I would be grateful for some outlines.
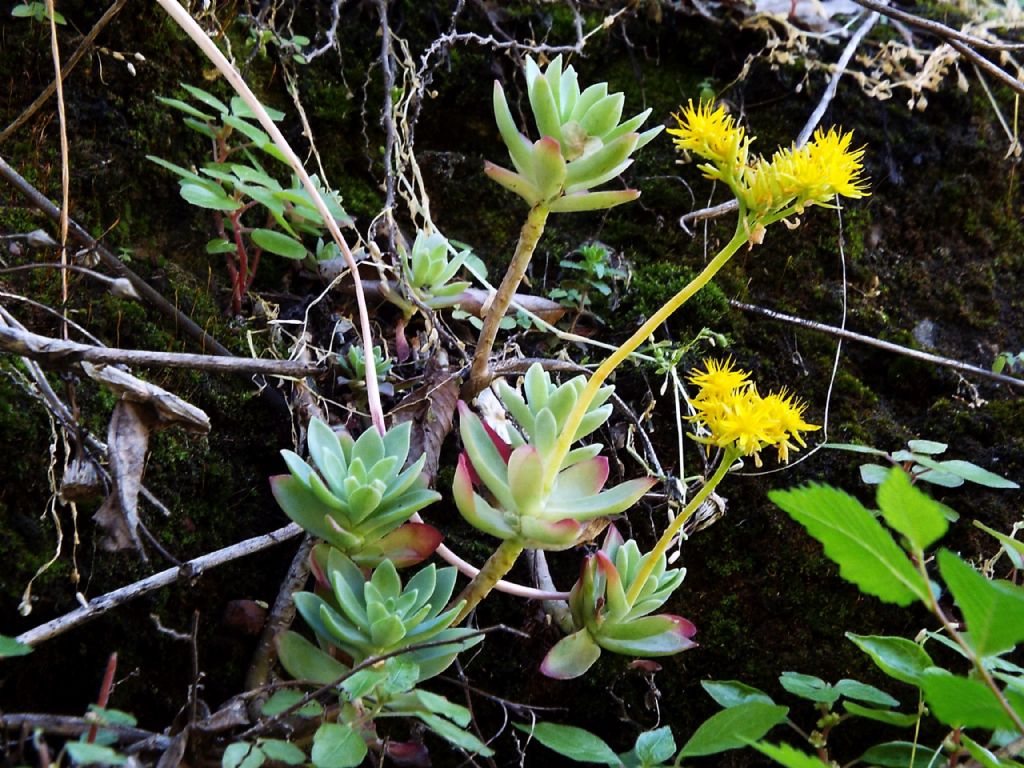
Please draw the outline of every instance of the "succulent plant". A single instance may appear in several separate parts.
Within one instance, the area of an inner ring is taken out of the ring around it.
[[[632,602],[628,597],[643,567],[653,554],[641,555],[635,540],[625,542],[615,527],[610,525],[602,548],[585,559],[579,580],[571,591],[569,601],[572,619],[577,631],[558,642],[547,655],[540,669],[545,675],[560,679],[571,679],[584,674],[599,657],[602,649],[619,654],[635,656],[667,656],[695,647],[692,638],[696,631],[694,625],[682,617],[666,614],[648,615],[661,607],[683,580],[685,569],[666,570],[666,558],[662,554]]]
[[[405,423],[391,428],[383,437],[369,428],[355,441],[346,433],[338,434],[319,419],[312,419],[308,430],[308,449],[314,468],[292,451],[281,451],[291,473],[270,478],[274,496],[287,515],[310,533],[323,539],[362,566],[372,566],[391,558],[399,566],[409,565],[427,558],[441,541],[441,534],[430,525],[405,522],[416,512],[440,498],[440,494],[427,488],[422,471],[425,460],[423,456],[403,470],[409,450],[411,423]]]
[[[531,57],[526,60],[526,76],[530,106],[541,138],[534,143],[517,129],[501,85],[495,82],[493,101],[496,122],[515,168],[514,172],[491,163],[486,164],[485,171],[493,180],[522,197],[531,207],[542,203],[552,212],[586,211],[608,208],[635,199],[639,194],[637,190],[589,191],[622,173],[632,162],[631,155],[661,131],[662,125],[638,134],[638,129],[650,114],[650,109],[620,123],[624,101],[623,93],[608,94],[608,83],[595,84],[581,91],[574,67],[562,67],[562,57],[551,61],[543,73]]]
[[[421,230],[417,235],[410,253],[403,260],[403,272],[410,289],[418,300],[433,309],[438,309],[455,305],[460,294],[470,287],[470,283],[465,281],[450,282],[465,262],[470,251],[463,251],[449,261],[448,254],[448,241],[442,234],[435,232],[429,235]]]
[[[353,389],[360,390],[365,389],[366,365],[365,354],[361,344],[352,344],[346,353],[337,355],[337,364],[341,374],[337,379],[339,384],[347,385]],[[392,359],[385,359],[381,346],[373,346],[374,367],[379,382],[383,382],[392,367]]]
[[[296,607],[323,647],[339,649],[354,665],[374,657],[430,642],[431,647],[412,650],[401,658],[418,666],[418,682],[437,675],[451,664],[457,654],[479,642],[483,637],[473,629],[451,627],[463,604],[459,603],[445,610],[457,578],[455,568],[438,569],[432,564],[421,569],[403,586],[394,564],[385,559],[367,579],[360,567],[338,550],[332,549],[328,552],[326,568],[317,576],[331,585],[323,596],[309,592],[297,592],[293,597]],[[277,642],[283,667],[294,676],[318,681],[337,679],[346,669],[343,663],[293,632],[285,632]],[[311,670],[322,669],[319,678],[307,678]]]
[[[630,480],[602,493],[609,471],[607,458],[599,456],[600,444],[577,449],[567,455],[549,488],[544,485],[545,466],[550,462],[550,453],[581,388],[582,378],[555,387],[540,366],[533,366],[526,376],[525,399],[508,385],[500,390],[501,397],[526,434],[509,429],[513,445],[507,444],[460,401],[460,431],[465,450],[460,457],[452,490],[460,513],[477,528],[507,541],[516,541],[524,547],[551,550],[565,549],[587,540],[611,517],[632,506],[656,482],[652,477]],[[611,407],[599,405],[611,394],[610,386],[598,397],[576,433],[579,438],[598,428],[609,416]],[[478,487],[486,491],[488,498],[477,492]]]

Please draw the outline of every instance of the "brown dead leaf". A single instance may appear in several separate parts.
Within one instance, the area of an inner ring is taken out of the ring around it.
[[[138,496],[140,492],[151,428],[156,420],[152,411],[142,404],[122,399],[115,405],[108,428],[108,458],[115,485],[113,495],[126,523],[131,541],[142,554],[143,550],[138,534],[139,519],[138,510]]]
[[[124,515],[121,511],[116,494],[111,492],[91,519],[102,529],[104,533],[99,542],[99,546],[103,551],[114,552],[133,548],[133,540]]]
[[[397,425],[409,421],[413,423],[410,441],[409,461],[415,461],[422,455],[426,455],[424,470],[431,484],[437,471],[441,447],[452,427],[459,394],[459,385],[456,374],[449,369],[446,354],[439,352],[425,364],[423,384],[400,402],[393,412],[393,423]]]

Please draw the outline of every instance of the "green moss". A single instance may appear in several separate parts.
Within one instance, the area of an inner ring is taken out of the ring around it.
[[[656,262],[635,269],[625,303],[633,312],[649,317],[691,281],[696,275],[691,269],[666,262]],[[674,316],[672,322],[698,330],[702,327],[716,327],[729,311],[728,300],[713,280],[696,293]]]

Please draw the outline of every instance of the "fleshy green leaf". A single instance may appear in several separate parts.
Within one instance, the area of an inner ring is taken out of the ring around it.
[[[933,667],[924,674],[921,684],[928,705],[933,715],[941,722],[952,727],[977,727],[990,729],[1013,728],[1013,723],[991,690],[981,681],[956,676],[943,669]]]
[[[864,706],[852,701],[843,701],[843,707],[849,714],[898,727],[908,727],[916,723],[920,717],[916,714],[895,712],[888,710],[882,710]]]
[[[948,550],[943,550],[937,555],[941,574],[962,612],[969,632],[969,641],[979,655],[986,656],[1009,650],[1024,639],[1024,589],[1005,581],[990,581]]]
[[[277,644],[280,661],[290,675],[299,680],[310,680],[321,685],[329,684],[343,676],[349,670],[346,666],[336,660],[295,632],[287,631],[278,636]]]
[[[908,639],[894,636],[861,636],[847,632],[845,636],[871,657],[884,672],[895,679],[912,685],[919,686],[925,671],[935,665],[927,652],[920,646]]]
[[[793,672],[783,672],[779,678],[779,682],[786,691],[800,697],[812,701],[826,704],[830,707],[839,698],[840,694],[834,687],[823,680],[814,676]]]
[[[617,766],[621,765],[621,761],[613,750],[599,737],[581,728],[545,722],[539,722],[530,726],[519,724],[514,724],[517,729],[531,736],[547,747],[578,762],[586,762]]]
[[[196,206],[214,210],[233,211],[240,207],[240,203],[229,197],[221,191],[217,191],[194,183],[182,182],[180,186],[180,193],[183,199]]]
[[[735,706],[718,713],[710,718],[701,725],[682,748],[680,755],[684,757],[708,755],[742,747],[761,738],[776,725],[784,720],[789,712],[787,707],[756,701],[750,701]]]
[[[948,524],[940,509],[940,505],[912,485],[908,476],[902,469],[897,467],[892,469],[886,479],[878,488],[877,499],[882,514],[888,525],[908,538],[918,551],[923,551],[943,536],[948,528]]]
[[[600,656],[601,648],[594,641],[586,629],[581,629],[575,633],[563,638],[549,651],[541,665],[541,672],[548,677],[563,680],[577,678],[587,672]]]
[[[361,764],[367,753],[367,746],[359,734],[346,724],[324,723],[319,727],[314,736],[311,757],[313,764],[317,768],[355,768]]]
[[[785,744],[775,745],[768,743],[758,743],[751,746],[778,763],[789,768],[827,768],[826,764],[816,757],[805,753]]]
[[[905,607],[916,599],[928,600],[929,587],[905,554],[872,514],[853,497],[837,489],[821,485],[813,484],[802,488],[768,493],[770,499],[806,528],[809,534],[823,544],[827,556],[839,565],[841,576],[855,584],[861,591]]]
[[[295,239],[283,233],[268,229],[259,228],[251,230],[250,237],[255,244],[267,251],[290,259],[299,260],[306,257],[307,251],[304,245]]]
[[[757,701],[769,704],[775,703],[769,695],[758,689],[737,681],[702,681],[701,685],[711,698],[723,708],[730,708],[751,701]]]

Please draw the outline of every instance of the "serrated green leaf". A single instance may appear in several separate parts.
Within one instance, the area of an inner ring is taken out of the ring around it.
[[[299,260],[306,257],[307,251],[302,243],[283,233],[268,229],[256,228],[251,231],[250,237],[255,244],[267,251],[290,259]]]
[[[779,677],[779,682],[785,690],[792,694],[815,702],[827,704],[829,707],[838,700],[840,694],[834,687],[818,677],[794,672],[783,672]]]
[[[917,599],[924,601],[930,597],[928,584],[889,534],[866,508],[850,495],[828,486],[812,484],[798,489],[771,492],[768,497],[808,530],[809,534],[823,544],[826,555],[839,565],[841,576],[856,585],[861,591],[904,607]]]
[[[517,729],[529,735],[550,749],[578,762],[588,762],[616,766],[621,765],[621,761],[614,751],[599,737],[581,728],[545,722],[539,722],[532,725],[513,724]]]
[[[31,646],[21,643],[15,638],[4,635],[0,635],[0,659],[27,655],[34,650]]]
[[[901,468],[897,467],[892,469],[877,491],[877,501],[883,516],[888,525],[908,538],[918,552],[922,552],[943,536],[948,528],[948,524],[941,510],[940,505],[912,485],[908,476]]]
[[[289,765],[298,765],[306,762],[307,758],[305,752],[294,744],[285,740],[273,739],[260,740],[259,746],[266,756],[272,760],[285,763]]]
[[[240,207],[241,203],[229,197],[222,191],[217,191],[191,182],[181,182],[180,187],[180,193],[183,199],[196,206],[209,209],[225,211],[233,211]]]
[[[928,748],[912,742],[899,741],[880,744],[869,748],[857,761],[882,768],[925,768],[941,764],[938,760],[941,753],[937,750]]]
[[[941,722],[952,727],[975,727],[991,729],[1013,728],[1012,721],[992,691],[982,681],[956,676],[944,669],[933,667],[925,672],[922,678],[921,685],[926,701],[933,716]]]
[[[827,768],[826,764],[816,757],[805,753],[785,744],[773,745],[769,743],[757,743],[750,746],[787,768]]]
[[[314,735],[311,759],[315,768],[355,768],[361,764],[367,753],[367,747],[361,736],[346,724],[332,723],[323,723]]]
[[[758,689],[737,681],[701,681],[701,685],[711,698],[724,708],[729,708],[750,701],[758,701],[770,704],[775,703],[769,695]]]
[[[68,754],[76,765],[100,764],[105,765],[124,765],[127,761],[127,757],[107,746],[83,742],[69,741],[65,746]],[[245,766],[245,768],[258,768],[258,764],[253,766]]]
[[[941,574],[962,612],[967,625],[971,645],[980,656],[988,656],[1009,650],[1024,639],[1024,589],[1009,582],[998,580],[990,581],[951,552],[944,549],[937,554]]]
[[[920,717],[916,714],[895,712],[864,706],[852,701],[843,701],[843,707],[849,714],[898,727],[908,727],[916,723]]]
[[[788,707],[768,704],[758,701],[750,701],[730,708],[716,714],[703,723],[685,744],[680,753],[682,757],[708,755],[742,747],[761,738],[776,725],[784,720],[788,713]]]
[[[882,671],[899,681],[919,686],[925,671],[935,664],[926,651],[920,646],[908,639],[894,636],[861,636],[847,632],[846,637],[872,658]]]

